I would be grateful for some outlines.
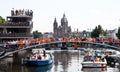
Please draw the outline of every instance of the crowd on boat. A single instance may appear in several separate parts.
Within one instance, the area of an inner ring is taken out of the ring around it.
[[[32,54],[31,54],[27,57],[28,58],[23,61],[25,61],[27,65],[34,66],[41,66],[45,65],[43,66],[47,65],[52,64],[53,61],[51,53],[45,51],[45,49],[41,49],[43,48],[39,49],[32,49]]]
[[[82,62],[81,63],[83,68],[105,68],[107,65],[107,60],[106,60],[104,52],[99,52],[95,50],[88,50],[87,52],[86,50],[86,55],[84,57]]]
[[[96,51],[91,51],[93,52],[87,51],[86,54],[86,58],[85,56],[84,61],[90,61],[97,62],[104,61],[105,55],[104,53],[99,53]]]
[[[38,51],[33,51],[31,55],[29,57],[30,60],[38,60],[36,59],[42,60],[46,58],[46,54],[45,50],[40,51],[42,50],[40,50],[36,50]]]

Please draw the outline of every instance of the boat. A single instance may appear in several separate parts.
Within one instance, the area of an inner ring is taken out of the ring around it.
[[[100,59],[99,61],[93,60],[92,61],[92,56],[85,56],[82,62],[81,63],[83,68],[105,68],[107,66],[107,62],[105,58],[104,58],[102,61],[101,56],[96,57]]]
[[[105,57],[107,61],[107,64],[111,66],[114,66],[119,65],[120,61],[120,52],[116,50],[105,50],[105,52],[104,52],[106,56]]]
[[[31,53],[30,57],[27,57],[29,58],[24,60],[24,61],[27,65],[32,66],[41,66],[48,65],[53,63],[52,54],[50,53],[46,53],[45,50],[38,50],[38,52],[36,51],[32,51],[32,55]]]
[[[83,68],[105,68],[107,65],[107,61],[105,57],[104,53],[99,52],[95,50],[96,51],[92,50],[94,51],[87,51],[85,56],[84,57],[83,61],[81,63]]]
[[[106,49],[104,53],[108,56],[115,57],[117,57],[119,54],[120,56],[120,52],[116,50],[107,49],[107,51]]]

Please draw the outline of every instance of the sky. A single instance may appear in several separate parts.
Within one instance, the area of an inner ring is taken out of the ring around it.
[[[101,25],[104,30],[112,30],[119,27],[120,25],[120,0],[0,0],[0,16],[1,16],[6,19],[6,16],[10,16],[11,12],[10,14],[12,8],[17,9],[29,9],[33,10],[34,14],[33,19],[34,26],[33,24],[33,31],[38,30],[40,32],[53,32],[53,23],[56,16],[56,18],[59,26],[61,24],[60,21],[63,16],[64,12],[68,21],[68,26],[71,26],[72,30],[72,31],[76,31],[78,29],[80,31],[81,31],[85,30],[90,31],[96,27],[96,26]]]

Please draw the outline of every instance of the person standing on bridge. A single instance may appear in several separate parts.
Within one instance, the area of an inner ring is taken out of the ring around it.
[[[24,39],[24,46],[26,49],[28,42],[28,40],[26,39]]]

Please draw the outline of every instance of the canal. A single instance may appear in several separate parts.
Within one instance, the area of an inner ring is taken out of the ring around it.
[[[47,66],[37,67],[32,67],[24,65],[21,65],[21,59],[29,54],[29,51],[26,51],[20,52],[18,56],[14,57],[7,57],[1,60],[0,63],[0,72],[120,72],[120,68],[118,67],[113,67],[107,66],[107,68],[82,68],[82,67],[81,63],[83,59],[83,55],[81,55],[81,51],[79,50],[46,50],[52,53],[53,57],[53,64]]]

